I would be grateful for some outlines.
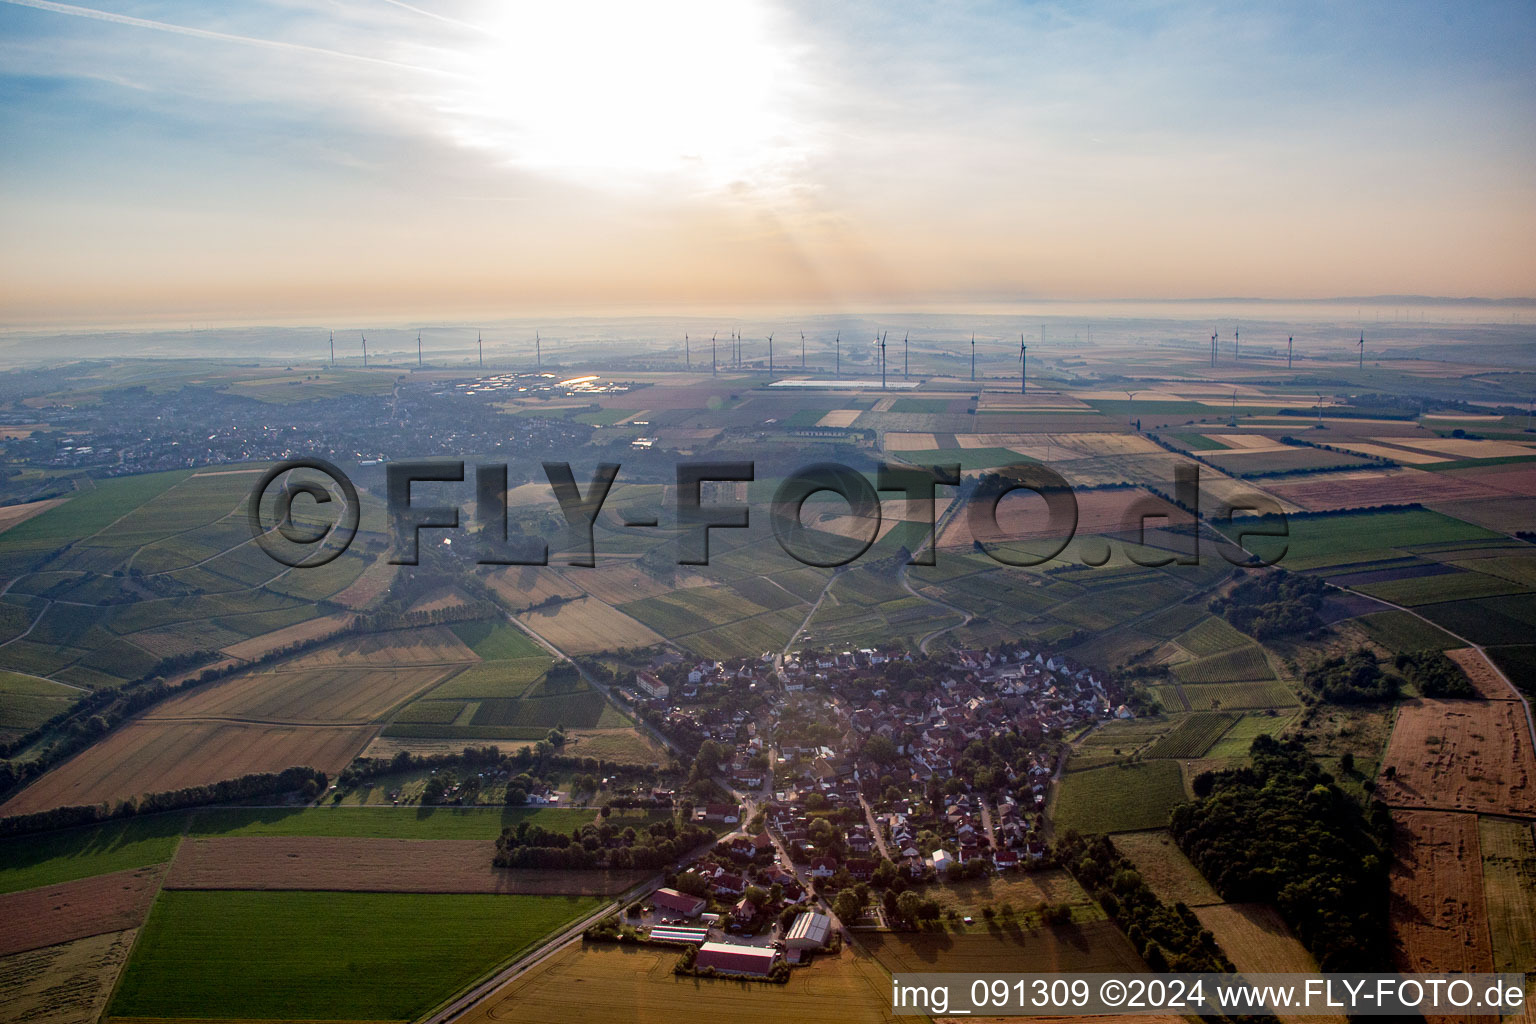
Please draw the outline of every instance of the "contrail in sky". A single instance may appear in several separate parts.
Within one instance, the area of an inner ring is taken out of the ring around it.
[[[365,63],[386,67],[453,78],[466,77],[454,72],[304,44],[239,35],[140,18],[47,0],[0,0],[7,4],[93,20],[198,38]]]
[[[419,15],[487,35],[493,34],[487,29],[477,25],[417,7],[399,0],[383,0],[381,1]]]

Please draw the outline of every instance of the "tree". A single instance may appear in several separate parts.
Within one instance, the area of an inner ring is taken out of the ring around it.
[[[861,915],[863,904],[856,892],[850,889],[845,889],[838,894],[833,904],[833,909],[836,915],[845,922],[855,920]]]
[[[922,898],[914,891],[909,890],[900,894],[896,899],[897,912],[899,917],[908,922],[915,924],[919,919],[923,902]]]
[[[879,764],[887,764],[893,761],[897,755],[896,746],[891,739],[882,735],[875,735],[870,738],[864,747],[864,755]]]

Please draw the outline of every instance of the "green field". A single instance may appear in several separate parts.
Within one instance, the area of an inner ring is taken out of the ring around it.
[[[102,530],[124,515],[125,511],[134,509],[148,502],[187,477],[190,471],[174,471],[98,481],[88,489],[72,497],[64,503],[18,525],[0,535],[0,551],[9,553],[14,551],[43,552],[70,542],[77,542]]]
[[[506,623],[486,621],[453,624],[449,629],[482,660],[493,661],[539,657],[547,657],[546,651],[522,631]]]
[[[1255,713],[1245,714],[1222,735],[1215,744],[1206,751],[1204,756],[1209,758],[1246,757],[1253,740],[1260,735],[1278,735],[1290,722],[1296,713],[1283,711],[1277,714]]]
[[[1501,535],[1442,514],[1422,509],[1314,516],[1294,515],[1288,518],[1289,552],[1284,563],[1287,568],[1300,569],[1390,558],[1418,546],[1451,544],[1497,540]]]
[[[478,698],[512,698],[521,697],[537,684],[554,661],[546,655],[489,661],[467,667],[435,688],[427,695],[433,699]]]
[[[1190,715],[1148,749],[1145,756],[1149,758],[1201,758],[1227,731],[1237,721],[1238,715],[1221,712],[1199,712]]]
[[[1174,638],[1176,643],[1198,657],[1213,655],[1250,645],[1249,638],[1219,617],[1211,616],[1204,619],[1190,629]]]
[[[1181,683],[1216,683],[1254,681],[1272,679],[1274,675],[1262,648],[1250,643],[1245,646],[1173,666],[1174,675]]]
[[[1536,646],[1522,645],[1489,648],[1486,653],[1514,684],[1523,691],[1529,699],[1536,700]]]
[[[36,835],[0,840],[0,892],[11,892],[165,862],[172,858],[188,820],[187,813],[170,813]]]
[[[1516,645],[1528,643],[1536,632],[1536,594],[1518,594],[1509,596],[1421,605],[1417,610],[1436,624],[1479,645]]]
[[[1422,650],[1446,650],[1463,646],[1462,642],[1411,613],[1395,610],[1391,610],[1365,615],[1353,620],[1370,638],[1394,653]]]
[[[1527,589],[1520,584],[1475,572],[1459,572],[1361,585],[1354,589],[1392,603],[1407,606],[1507,595],[1523,592]]]
[[[0,670],[0,732],[17,735],[28,732],[69,708],[84,692],[78,689],[35,676]]]
[[[1191,710],[1238,709],[1261,709],[1275,707],[1293,707],[1299,703],[1295,695],[1283,682],[1271,679],[1262,681],[1234,683],[1185,684],[1180,687]]]
[[[109,1010],[112,1016],[183,1018],[194,1017],[387,1021],[414,1019],[497,966],[532,948],[540,939],[601,905],[600,899],[570,896],[443,895],[380,893],[162,891],[136,943]]]
[[[187,834],[195,836],[256,835],[431,839],[495,839],[504,828],[525,820],[565,832],[594,820],[591,811],[553,808],[519,809],[496,807],[324,807],[299,809],[265,808],[213,809],[196,812]]]
[[[1186,799],[1180,766],[1172,760],[1152,760],[1123,765],[1117,765],[1066,774],[1060,781],[1054,809],[1054,822],[1058,833],[1071,829],[1084,833],[1131,831],[1165,826],[1174,806]]]

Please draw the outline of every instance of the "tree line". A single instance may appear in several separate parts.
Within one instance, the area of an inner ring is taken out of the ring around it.
[[[567,870],[608,868],[617,869],[660,869],[715,837],[713,832],[689,822],[681,824],[670,819],[640,828],[628,826],[621,829],[606,820],[566,832],[549,829],[525,820],[513,828],[505,828],[497,840],[493,864],[498,867]]]
[[[328,780],[324,772],[308,767],[291,767],[276,773],[255,773],[214,783],[149,794],[120,802],[114,808],[104,804],[63,807],[27,814],[0,818],[0,835],[18,835],[92,824],[110,820],[199,806],[246,801],[260,797],[268,798],[293,794],[312,800],[325,790]]]

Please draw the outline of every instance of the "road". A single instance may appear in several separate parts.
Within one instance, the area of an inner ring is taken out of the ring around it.
[[[865,796],[860,791],[859,800],[862,807],[868,824],[871,829],[881,855],[885,859],[894,861],[889,852],[883,833]]]

